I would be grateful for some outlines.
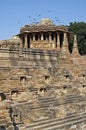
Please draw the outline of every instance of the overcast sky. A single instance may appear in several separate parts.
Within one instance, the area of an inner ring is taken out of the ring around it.
[[[0,0],[0,40],[12,38],[11,37],[14,35],[18,34],[20,30],[20,27],[25,25],[26,24],[34,23],[39,22],[41,18],[43,18],[47,17],[51,18],[54,23],[58,25],[69,25],[70,22],[75,22],[73,21],[79,22],[84,21],[82,22],[86,22],[86,0]]]

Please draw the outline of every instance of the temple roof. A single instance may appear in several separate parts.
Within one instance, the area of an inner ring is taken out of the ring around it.
[[[41,19],[41,21],[36,25],[46,25],[44,26],[49,25],[47,26],[52,25],[53,25],[55,24],[51,21],[52,20],[48,18],[45,18]]]
[[[40,22],[35,24],[25,25],[25,26],[20,28],[20,34],[25,33],[39,32],[43,31],[41,32],[54,31],[61,31],[68,32],[68,28],[64,26],[57,26],[54,24],[50,18],[43,18],[43,20],[42,18]]]

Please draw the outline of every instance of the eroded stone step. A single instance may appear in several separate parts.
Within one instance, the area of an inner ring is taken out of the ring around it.
[[[40,130],[55,130],[63,128],[70,125],[72,126],[76,124],[78,124],[82,122],[86,121],[86,116],[85,118],[83,117],[81,118],[76,120],[72,120],[71,122],[68,121],[67,123],[58,125],[57,124],[53,126],[48,126],[47,128],[39,129]],[[35,130],[34,128],[33,130]]]
[[[52,126],[64,124],[64,123],[73,121],[76,120],[74,121],[81,119],[81,118],[85,118],[86,121],[86,113],[83,114],[78,116],[77,116],[69,118],[69,117],[64,118],[60,119],[56,118],[55,119],[51,119],[39,122],[31,124],[25,127],[28,128],[33,128],[35,130],[35,129],[40,130],[42,130],[42,127],[44,130],[44,128]],[[46,128],[46,130],[47,130],[47,129]]]

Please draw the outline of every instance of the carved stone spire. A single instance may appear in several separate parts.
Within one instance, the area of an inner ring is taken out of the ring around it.
[[[78,49],[78,48],[77,44],[78,46],[77,41],[77,35],[75,33],[74,37],[73,50],[72,54],[78,56],[80,55]]]
[[[65,56],[69,55],[68,43],[68,39],[67,34],[68,33],[64,32],[63,39],[62,52],[63,52]]]

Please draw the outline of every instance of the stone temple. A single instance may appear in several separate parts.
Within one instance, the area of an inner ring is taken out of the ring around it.
[[[73,49],[71,54],[69,50],[69,41],[71,37],[72,33],[68,31],[68,28],[64,26],[57,26],[48,18],[43,18],[39,23],[35,24],[26,25],[20,28],[20,33],[8,40],[4,40],[0,41],[0,130],[86,130],[86,56],[81,56],[78,51],[77,42],[77,38],[74,34]]]

